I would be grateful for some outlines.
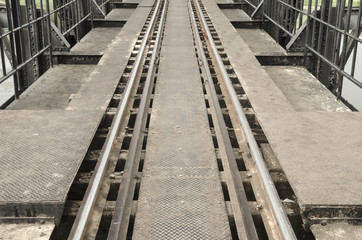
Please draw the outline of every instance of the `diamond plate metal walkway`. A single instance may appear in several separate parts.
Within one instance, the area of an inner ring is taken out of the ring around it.
[[[228,222],[211,134],[209,128],[201,82],[193,42],[192,33],[188,15],[187,0],[170,0],[165,29],[165,37],[162,45],[158,79],[151,117],[145,162],[135,223],[134,239],[230,239],[231,235]]]

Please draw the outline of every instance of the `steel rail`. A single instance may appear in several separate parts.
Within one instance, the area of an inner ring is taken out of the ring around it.
[[[232,206],[234,211],[235,225],[236,225],[239,239],[250,239],[257,240],[258,236],[252,216],[240,174],[238,168],[233,150],[221,109],[212,76],[209,68],[207,59],[197,27],[195,15],[192,8],[190,0],[189,3],[189,7],[192,23],[195,33],[196,41],[199,48],[201,59],[204,67],[207,80],[209,86],[217,120],[218,126],[215,125],[215,130],[220,133],[222,140],[218,143],[221,150],[225,152],[227,160],[225,164],[225,169],[227,176],[227,180],[232,182],[227,186],[231,188],[229,191],[231,198],[235,198],[236,202],[232,201]]]
[[[147,42],[156,19],[157,13],[160,6],[160,1],[158,1],[148,27],[144,36],[132,70],[122,100],[112,123],[111,128],[101,152],[96,168],[94,172],[80,209],[78,213],[69,236],[68,240],[80,240],[83,236],[97,197],[99,192],[100,187],[106,171],[107,164],[112,152],[114,144],[116,141],[120,126],[125,114],[125,112],[136,78],[137,72],[140,67],[146,47]]]
[[[158,50],[160,46],[162,33],[163,33],[164,26],[168,1],[164,0],[163,8],[158,27],[155,41],[148,71],[145,82],[139,109],[136,119],[133,133],[124,170],[123,176],[117,197],[115,211],[111,224],[107,240],[126,239],[127,235],[128,224],[126,224],[129,219],[131,209],[128,205],[133,199],[134,187],[130,187],[133,185],[137,173],[138,165],[138,161],[136,160],[140,158],[140,148],[142,147],[143,139],[141,138],[143,130],[145,126],[148,113],[146,110],[149,103],[149,98],[152,87],[152,83],[155,72],[155,65],[157,60]]]
[[[279,228],[283,238],[288,240],[292,239],[296,239],[295,234],[286,214],[272,179],[268,171],[259,148],[257,143],[255,139],[250,126],[240,103],[234,88],[225,68],[222,60],[219,54],[216,46],[207,24],[199,3],[198,0],[193,0],[196,4],[198,12],[199,12],[203,26],[208,38],[214,54],[216,58],[216,60],[228,89],[230,96],[237,114],[246,139],[249,145],[250,151],[253,159],[258,171],[259,175],[268,198],[271,205],[274,216]]]

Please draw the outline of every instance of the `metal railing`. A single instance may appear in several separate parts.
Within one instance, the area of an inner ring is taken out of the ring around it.
[[[18,99],[20,94],[29,86],[44,72],[52,65],[52,51],[61,48],[68,50],[85,34],[85,21],[99,15],[105,16],[110,10],[110,0],[5,0],[5,5],[0,6],[0,53],[1,67],[0,84],[12,78],[14,87],[14,98]]]
[[[330,84],[340,99],[342,93],[343,79],[344,77],[348,79],[358,87],[362,89],[362,84],[361,79],[357,80],[355,76],[357,51],[358,51],[358,44],[362,42],[360,35],[361,31],[361,18],[362,6],[359,2],[358,8],[355,8],[355,17],[352,21],[352,12],[353,0],[349,0],[346,7],[346,0],[339,0],[334,7],[333,0],[322,0],[321,8],[318,8],[318,0],[315,0],[314,9],[319,9],[313,11],[312,1],[308,2],[307,18],[306,41],[306,54],[309,50],[313,54],[317,56],[317,73],[320,78],[323,73],[323,68],[328,68],[326,74],[331,75],[331,80]],[[346,63],[353,51],[351,70],[345,70]]]
[[[243,0],[242,2],[248,6],[247,8],[253,10],[247,12],[254,18],[263,18],[279,29],[284,37],[285,48],[289,51],[298,40],[300,48],[304,48],[306,66],[313,66],[312,71],[321,81],[325,85],[331,90],[340,98],[342,93],[343,79],[346,78],[358,87],[362,88],[362,79],[357,79],[355,75],[357,64],[357,59],[358,45],[362,43],[361,32],[361,16],[362,8],[359,0],[253,0]],[[347,62],[349,66],[349,70],[345,70]],[[306,58],[312,53],[313,58]],[[313,63],[307,62],[312,59]]]

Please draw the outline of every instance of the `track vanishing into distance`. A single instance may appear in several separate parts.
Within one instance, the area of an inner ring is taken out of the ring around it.
[[[132,239],[135,234],[135,225],[137,218],[140,192],[146,172],[147,159],[146,152],[148,145],[150,123],[153,113],[156,88],[158,83],[160,59],[164,38],[168,33],[165,27],[168,20],[171,0],[161,0],[156,2],[142,30],[126,68],[85,158],[74,181],[68,196],[61,222],[53,234],[51,239]],[[303,229],[300,213],[294,194],[281,169],[269,169],[265,161],[276,161],[267,150],[268,142],[257,121],[247,97],[235,74],[217,34],[201,3],[197,0],[187,2],[188,19],[193,36],[194,54],[198,62],[199,77],[203,90],[204,107],[208,120],[208,130],[212,135],[219,181],[227,214],[228,225],[231,239],[313,239],[313,235]],[[168,239],[161,234],[159,239]]]

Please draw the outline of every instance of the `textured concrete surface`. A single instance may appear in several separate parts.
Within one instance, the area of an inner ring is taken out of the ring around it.
[[[0,171],[0,216],[13,217],[17,216],[30,217],[54,217],[56,222],[59,221],[67,193],[82,160],[85,154],[121,77],[138,36],[151,9],[154,0],[142,0],[143,7],[138,7],[122,29],[106,28],[107,32],[113,31],[114,41],[108,36],[102,35],[104,29],[98,28],[85,37],[81,43],[91,42],[94,46],[103,38],[111,42],[109,48],[105,41],[101,44],[107,50],[97,66],[75,65],[59,65],[51,69],[23,94],[23,101],[19,101],[10,109],[44,109],[48,111],[18,110],[0,111],[0,134],[3,138],[3,143],[0,147],[0,159],[2,167]],[[68,110],[51,110],[51,109],[65,109]],[[93,37],[94,32],[99,32]],[[93,48],[97,51],[101,48]],[[84,50],[82,54],[88,54]]]
[[[299,205],[362,205],[362,173],[361,175],[362,163],[361,159],[362,153],[362,113],[358,113],[346,112],[342,113],[330,112],[302,112],[298,113],[285,113],[281,114],[265,113],[259,113],[260,122],[269,141],[298,199]]]
[[[241,36],[218,7],[214,0],[203,0],[204,5],[225,49],[228,57],[255,111],[257,117],[296,195],[301,206],[350,205],[362,205],[361,172],[362,167],[360,157],[362,153],[360,145],[362,141],[362,115],[358,113],[351,113],[341,102],[336,102],[334,97],[314,78],[305,69],[294,67],[262,67],[256,59],[246,41]]]
[[[150,123],[144,167],[136,216],[133,239],[231,239],[231,235],[223,196],[211,134],[209,129],[206,109],[193,42],[192,31],[188,16],[187,0],[170,0],[168,10],[157,83]]]
[[[95,66],[91,65],[54,65],[54,67],[50,69],[44,74],[21,95],[19,100],[14,101],[7,109],[16,110],[42,110],[65,109],[69,102],[72,94],[76,94],[84,83],[86,83],[89,75]]]
[[[114,9],[107,15],[105,19],[110,20],[128,20],[135,10],[134,8],[121,8],[117,9]]]
[[[70,186],[86,153],[95,133],[103,113],[102,111],[69,111],[59,110],[51,111],[5,110],[0,112],[0,133],[2,140],[0,147],[0,216],[13,216],[12,209],[16,209],[16,214],[20,216],[35,217],[43,215],[48,216],[59,214],[58,210],[65,201]],[[26,210],[26,206],[35,211]]]
[[[204,5],[208,12],[210,18],[218,34],[233,67],[253,107],[256,112],[276,112],[295,111],[285,96],[259,63],[253,53],[245,42],[240,36],[236,30],[231,24],[229,20],[222,12],[216,4],[214,0],[203,0]]]
[[[80,109],[86,110],[99,109],[106,110],[120,79],[127,64],[137,39],[143,27],[151,9],[154,0],[145,0],[140,4],[144,5],[142,7],[138,6],[135,11],[119,33],[114,39],[112,43],[108,48],[90,76],[87,83],[78,92],[70,103],[67,109],[71,110]],[[92,99],[88,97],[92,95]]]
[[[35,239],[40,240],[46,240],[50,239],[51,234],[56,224],[52,223],[43,223],[45,224],[36,223],[26,224],[28,223],[23,223],[21,224],[0,224],[0,234],[1,232],[0,240],[31,240]]]
[[[338,240],[342,239],[355,240],[360,240],[362,235],[362,226],[358,225],[353,225],[343,222],[339,222],[341,223],[326,224],[328,225],[323,226],[319,224],[313,225],[311,226],[311,230],[315,236],[316,240]]]
[[[223,9],[221,10],[230,21],[251,21],[251,19],[243,10],[239,9]]]
[[[220,3],[232,3],[235,1],[231,0],[215,0],[215,2]]]
[[[248,46],[255,55],[262,54],[276,54],[285,55],[286,51],[268,34],[263,30],[261,29],[247,29],[243,28],[245,29],[236,29],[237,31]]]
[[[125,0],[121,2],[128,3],[139,3],[143,0]]]
[[[85,55],[102,55],[106,51],[113,40],[121,30],[121,28],[115,28],[108,27],[104,28],[95,28],[93,29],[84,36],[71,50],[71,52],[79,52]]]
[[[303,111],[316,111],[339,112],[351,111],[340,101],[337,101],[336,97],[307,70],[303,67],[283,66],[265,66],[264,68],[269,75],[287,98],[296,111],[300,112]]]

